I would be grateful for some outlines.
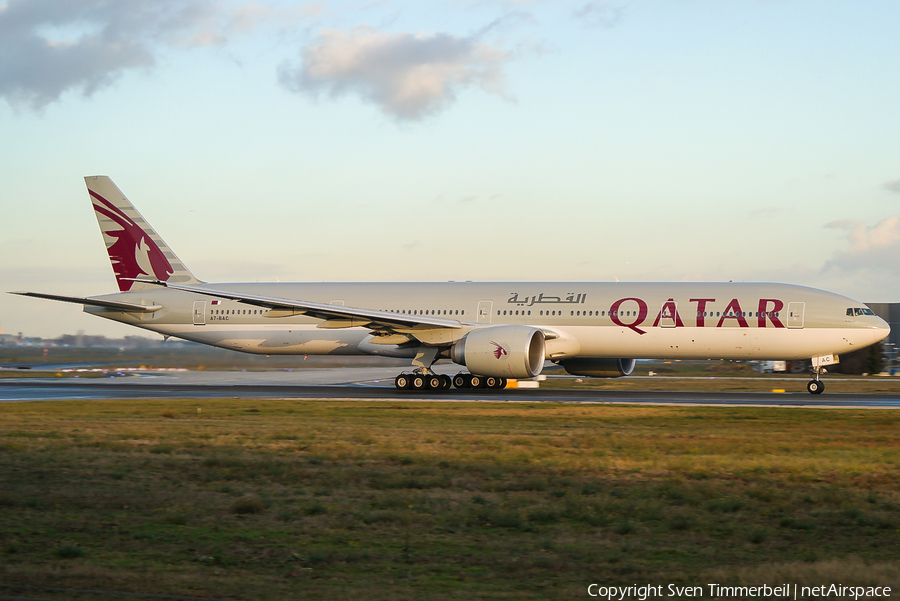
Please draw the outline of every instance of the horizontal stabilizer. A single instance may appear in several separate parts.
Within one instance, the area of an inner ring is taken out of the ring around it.
[[[163,308],[159,305],[152,305],[148,306],[118,301],[65,296],[30,292],[10,292],[13,294],[25,296],[93,306],[95,306],[128,312],[152,313]]]

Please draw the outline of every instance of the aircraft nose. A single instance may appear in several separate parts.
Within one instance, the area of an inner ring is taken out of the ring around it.
[[[889,324],[882,318],[878,318],[878,323],[873,330],[873,342],[878,342],[888,337],[890,333],[891,329]]]

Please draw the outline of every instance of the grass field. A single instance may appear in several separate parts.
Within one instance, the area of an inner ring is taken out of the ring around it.
[[[11,403],[0,404],[0,583],[242,599],[585,599],[588,584],[757,584],[778,582],[900,586],[900,411],[667,407],[543,404],[292,401],[118,401]]]

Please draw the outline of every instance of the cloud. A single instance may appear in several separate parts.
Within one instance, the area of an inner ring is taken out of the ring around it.
[[[574,16],[588,25],[610,28],[614,27],[620,23],[624,16],[625,10],[628,3],[618,0],[596,0],[587,3],[575,11]]]
[[[900,193],[900,180],[894,180],[885,183],[884,188],[892,192]]]
[[[844,219],[836,220],[828,223],[823,226],[827,229],[852,230],[864,224],[862,222],[855,219],[846,218]]]
[[[826,227],[846,230],[849,250],[837,252],[823,267],[823,273],[834,270],[856,274],[862,271],[874,271],[885,272],[896,276],[900,275],[900,216],[890,216],[871,226],[849,219],[836,221],[826,225]]]
[[[781,213],[782,209],[778,207],[773,207],[762,207],[755,209],[750,210],[748,213],[749,216],[754,217],[773,218]]]
[[[0,95],[13,106],[24,105],[38,110],[59,99],[68,90],[80,90],[86,97],[108,85],[127,70],[154,67],[158,51],[167,46],[187,47],[224,44],[228,36],[254,27],[263,19],[284,18],[282,14],[253,3],[230,7],[227,3],[204,0],[11,0],[0,4]]]
[[[351,31],[333,30],[322,31],[317,40],[302,50],[300,63],[283,63],[279,70],[279,81],[289,90],[314,96],[324,92],[334,97],[355,94],[374,104],[387,114],[401,120],[415,120],[440,112],[452,104],[461,90],[472,86],[505,97],[505,80],[501,66],[511,58],[509,54],[478,40],[478,36],[459,37],[444,33],[424,34],[399,33],[390,34],[367,27],[361,27]]]

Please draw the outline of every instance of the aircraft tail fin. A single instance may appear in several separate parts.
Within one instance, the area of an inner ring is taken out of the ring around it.
[[[140,290],[152,286],[133,279],[157,280],[191,285],[200,283],[136,209],[108,176],[88,176],[85,180],[117,281],[120,291]]]

